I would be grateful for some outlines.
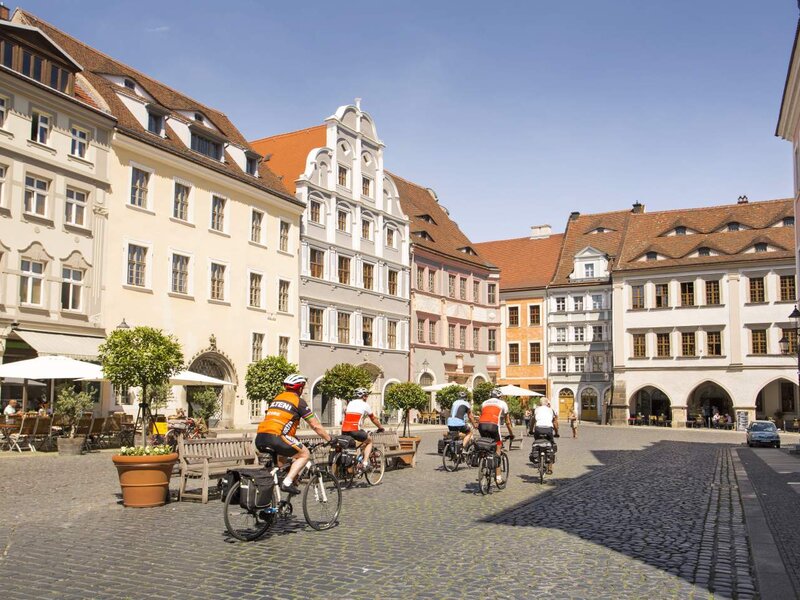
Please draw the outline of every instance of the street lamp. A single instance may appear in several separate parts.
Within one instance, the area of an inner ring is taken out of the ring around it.
[[[116,327],[116,329],[123,330],[131,329],[130,328],[129,324],[128,326],[123,316],[123,319],[120,324]]]

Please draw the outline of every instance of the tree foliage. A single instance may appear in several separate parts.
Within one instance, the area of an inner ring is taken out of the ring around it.
[[[66,426],[69,431],[70,437],[74,437],[78,421],[85,412],[93,408],[94,401],[92,393],[81,391],[76,391],[74,384],[66,384],[59,387],[56,396],[56,404],[54,409],[55,414],[61,415],[65,422]]]
[[[207,387],[192,392],[190,399],[195,416],[203,419],[204,423],[208,423],[209,419],[218,416],[221,409],[221,401],[217,392],[211,387]]]
[[[407,435],[409,423],[408,414],[411,409],[421,410],[427,407],[428,401],[428,397],[419,384],[411,383],[399,383],[392,386],[386,391],[385,398],[385,403],[387,408],[400,410],[403,412],[404,426],[404,435]]]
[[[489,399],[491,391],[496,387],[494,383],[490,382],[482,382],[474,386],[472,393],[472,397],[474,410],[479,410],[483,402]]]
[[[271,402],[283,389],[282,382],[287,376],[299,372],[298,365],[288,362],[283,356],[270,356],[252,363],[248,367],[245,379],[246,392],[249,399],[256,402],[262,401]]]
[[[472,395],[470,391],[464,386],[456,384],[452,384],[444,388],[436,393],[436,400],[442,409],[442,410],[449,411],[461,392],[465,392],[467,395],[467,401],[470,402]]]
[[[508,406],[510,417],[514,420],[522,418],[525,410],[519,397],[517,396],[508,396],[504,398]]]
[[[360,387],[369,389],[372,385],[373,381],[372,375],[368,371],[362,367],[346,363],[340,363],[328,369],[319,383],[319,391],[326,397],[348,400],[352,398],[356,389]]]

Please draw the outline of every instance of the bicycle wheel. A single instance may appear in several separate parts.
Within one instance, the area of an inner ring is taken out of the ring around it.
[[[485,495],[490,492],[492,478],[494,478],[494,474],[491,469],[488,468],[486,464],[486,458],[482,457],[479,462],[479,467],[478,465],[479,472],[478,481],[481,494]]]
[[[445,446],[442,457],[443,467],[447,472],[453,472],[457,469],[458,465],[458,458],[452,444],[448,442]]]
[[[509,471],[509,462],[507,453],[503,451],[500,456],[500,470],[502,478],[502,483],[497,483],[497,487],[501,490],[505,488],[508,481]]]
[[[544,453],[539,453],[539,474],[540,484],[543,484],[544,476],[546,468],[545,462],[546,460]]]
[[[224,503],[224,521],[226,529],[231,536],[241,541],[252,541],[257,539],[265,533],[272,523],[273,519],[271,514],[266,521],[258,517],[258,511],[252,512],[239,506],[239,502],[238,495],[240,483],[236,482],[230,489]]]
[[[364,475],[369,485],[374,486],[380,484],[383,478],[385,470],[385,461],[383,453],[379,448],[373,447],[369,459],[369,463],[365,472]]]
[[[342,464],[342,454],[340,453],[335,456],[333,467],[334,474],[337,478],[343,487],[348,488],[348,489],[353,486],[355,478],[355,470],[353,466],[345,467]]]
[[[306,522],[315,530],[327,530],[335,524],[340,512],[342,500],[341,488],[339,482],[335,476],[327,471],[320,471],[311,477],[303,492],[303,511]]]

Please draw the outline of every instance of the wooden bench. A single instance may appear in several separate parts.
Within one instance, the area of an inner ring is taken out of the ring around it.
[[[415,467],[416,463],[416,456],[418,444],[417,440],[409,441],[404,440],[401,444],[397,431],[385,431],[382,433],[373,432],[373,443],[380,446],[384,454],[384,458],[388,461],[389,458],[409,458],[411,468]]]
[[[524,435],[525,437],[526,429],[517,427],[512,429],[514,435],[514,439],[508,438],[505,439],[504,443],[509,451],[514,450],[521,449]]]
[[[257,455],[253,439],[248,434],[241,437],[231,438],[179,439],[178,446],[180,469],[180,477],[179,500],[200,498],[203,503],[208,503],[208,496],[210,476],[223,476],[228,469],[239,466],[255,464],[257,460]],[[187,492],[186,486],[188,478],[200,478],[201,491]]]

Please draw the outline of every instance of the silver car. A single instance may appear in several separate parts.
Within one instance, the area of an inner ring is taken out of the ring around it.
[[[757,420],[749,423],[746,432],[746,439],[748,447],[759,446],[771,446],[776,448],[780,448],[780,437],[777,428],[773,422],[765,420]]]

